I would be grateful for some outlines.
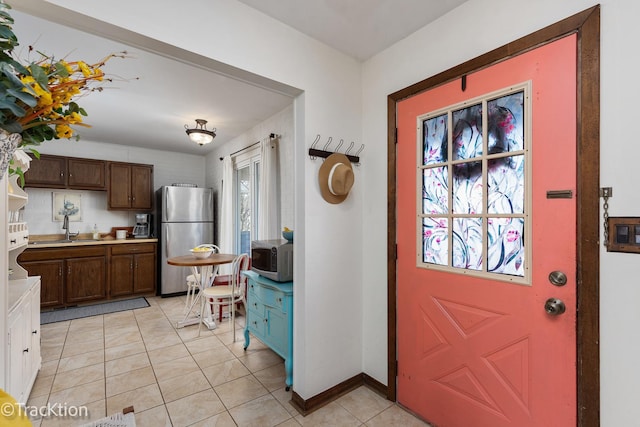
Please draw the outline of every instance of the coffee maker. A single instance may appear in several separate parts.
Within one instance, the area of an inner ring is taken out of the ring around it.
[[[136,223],[133,229],[133,233],[134,238],[146,238],[150,237],[151,231],[151,215],[149,214],[140,213],[135,215]]]

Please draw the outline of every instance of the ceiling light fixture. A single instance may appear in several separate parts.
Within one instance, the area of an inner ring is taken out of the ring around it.
[[[196,128],[188,128],[188,125],[185,125],[186,132],[191,140],[201,146],[212,142],[216,134],[216,127],[212,130],[207,130],[206,127],[207,120],[201,119],[196,119]]]

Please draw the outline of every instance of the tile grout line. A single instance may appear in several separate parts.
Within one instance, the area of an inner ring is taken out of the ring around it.
[[[211,336],[215,337],[220,341],[222,345],[233,357],[231,360],[239,362],[249,373],[243,377],[247,377],[264,388],[265,393],[247,402],[242,403],[232,407],[227,407],[208,377],[204,374],[204,368],[195,360],[194,355],[199,353],[186,344],[191,341],[197,341],[196,337],[190,338],[188,334],[182,334],[175,332],[182,346],[184,346],[190,357],[197,366],[197,372],[203,375],[210,389],[213,391],[225,410],[218,414],[225,412],[233,419],[230,411],[235,408],[252,401],[269,395],[288,415],[290,420],[296,418],[284,407],[282,402],[274,395],[274,391],[269,390],[266,384],[263,384],[256,375],[256,373],[269,368],[275,365],[270,365],[254,372],[243,356],[236,353],[234,343],[228,344],[219,336],[212,333]],[[84,333],[88,331],[74,332],[72,320],[67,322],[63,336],[62,345],[58,354],[48,362],[55,360],[55,368],[51,384],[48,390],[46,397],[47,401],[50,399],[55,381],[58,376],[67,374],[67,371],[63,372],[60,371],[62,361],[67,345],[73,344],[69,340],[72,335]],[[105,414],[108,415],[108,409],[107,382],[108,378],[107,367],[107,324],[104,315],[99,315],[102,335],[101,340],[103,346],[101,354],[102,356],[102,375],[104,382],[104,386],[103,390],[104,396],[103,409]],[[135,314],[135,310],[131,310],[133,316],[136,322],[136,331],[140,335],[144,348],[144,352],[154,376],[155,384],[158,388],[162,399],[162,404],[149,408],[144,409],[147,410],[161,406],[165,407],[166,415],[170,418],[171,416],[166,407],[167,403],[164,395],[159,387],[160,383],[152,363],[147,342],[144,337],[140,322],[140,318]],[[155,308],[161,312],[164,319],[170,323],[170,313],[166,311],[161,305]],[[68,356],[69,360],[87,353],[86,351],[82,351]],[[92,365],[86,365],[76,369],[84,368]],[[81,325],[78,329],[82,329]],[[117,395],[110,396],[112,398]],[[203,420],[193,421],[198,422]]]

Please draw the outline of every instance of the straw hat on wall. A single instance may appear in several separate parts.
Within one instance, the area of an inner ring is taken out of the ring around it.
[[[351,163],[345,155],[340,153],[333,153],[324,161],[319,170],[318,178],[322,197],[328,202],[334,204],[338,204],[344,201],[347,197],[354,183],[354,175]]]

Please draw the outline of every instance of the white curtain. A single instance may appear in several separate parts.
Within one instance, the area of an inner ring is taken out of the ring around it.
[[[219,224],[219,240],[218,245],[222,253],[234,253],[233,241],[234,239],[233,214],[233,180],[234,174],[232,158],[228,155],[223,158],[223,173],[222,192],[220,204],[221,208],[221,216]],[[220,265],[219,274],[230,274],[230,265]]]
[[[260,176],[258,210],[259,214],[258,223],[258,239],[262,240],[269,239],[276,239],[281,238],[280,221],[280,200],[279,187],[278,150],[276,140],[268,137],[261,141]]]

